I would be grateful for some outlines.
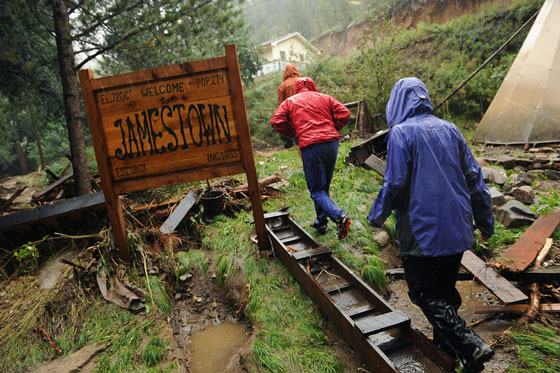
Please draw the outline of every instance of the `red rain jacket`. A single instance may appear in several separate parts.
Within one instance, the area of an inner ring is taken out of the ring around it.
[[[273,128],[282,135],[292,137],[297,137],[299,141],[299,148],[301,149],[312,144],[339,140],[340,136],[338,132],[347,122],[350,116],[350,112],[342,103],[330,96],[318,92],[314,81],[310,78],[301,78],[297,81],[296,90],[296,94],[285,100],[277,109],[270,122]]]
[[[297,81],[300,77],[300,75],[296,68],[295,64],[287,64],[285,68],[284,76],[283,81],[278,88],[278,106],[286,99],[290,97],[296,93],[296,87]]]

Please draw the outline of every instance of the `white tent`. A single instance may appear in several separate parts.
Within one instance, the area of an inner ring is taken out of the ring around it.
[[[546,0],[529,33],[502,84],[480,123],[473,137],[474,141],[493,144],[530,144],[560,142],[560,0]]]

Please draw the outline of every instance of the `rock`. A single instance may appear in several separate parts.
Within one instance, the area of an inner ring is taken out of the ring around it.
[[[357,220],[353,220],[352,222],[354,225],[356,229],[360,230],[364,230],[365,228],[363,224],[358,220],[356,219]]]
[[[491,199],[493,207],[494,206],[500,206],[506,203],[506,201],[503,193],[502,193],[495,187],[491,187],[490,190]]]
[[[174,297],[176,299],[174,300],[179,300],[180,299],[182,295],[180,293],[176,293]]]
[[[502,185],[506,183],[507,179],[505,175],[499,171],[495,169],[488,167],[481,167],[481,168],[483,175],[484,180],[492,182],[496,184]]]
[[[191,273],[186,273],[182,275],[178,278],[182,281],[185,281],[193,276],[192,275]]]
[[[386,231],[382,230],[375,234],[373,238],[375,242],[377,242],[380,246],[381,247],[385,247],[390,241],[390,236]]]
[[[519,165],[516,166],[512,169],[517,172],[526,172],[528,170],[527,167]]]
[[[529,225],[534,222],[537,218],[536,214],[520,202],[516,200],[513,200],[508,202],[499,209],[496,214],[496,220],[500,222],[504,227],[509,228],[513,228],[520,227],[525,225]]]
[[[527,185],[525,185],[520,187],[513,189],[511,193],[514,198],[519,201],[527,205],[532,205],[534,202],[534,193],[531,187]]]
[[[518,178],[515,186],[532,185],[534,181],[535,179],[536,181],[537,177],[537,176],[533,174],[525,172],[522,172],[518,174]]]
[[[545,173],[546,177],[550,180],[552,180],[556,181],[560,180],[560,171],[552,170],[546,170]]]

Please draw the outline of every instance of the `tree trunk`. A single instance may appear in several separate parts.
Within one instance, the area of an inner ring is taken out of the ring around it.
[[[20,168],[21,174],[25,174],[29,173],[27,165],[26,158],[19,139],[14,140],[14,149],[17,156],[18,162]]]
[[[37,146],[41,164],[41,167],[44,168],[46,167],[44,156],[42,149],[42,147],[37,128],[32,111],[31,107],[27,104],[27,109],[30,119],[33,132]]]
[[[60,71],[63,90],[65,112],[69,137],[73,169],[77,195],[87,194],[91,192],[90,176],[82,121],[77,79],[74,64],[74,55],[70,33],[69,20],[66,7],[64,0],[52,0],[53,14]]]

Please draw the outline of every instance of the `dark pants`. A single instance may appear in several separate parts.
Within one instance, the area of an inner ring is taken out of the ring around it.
[[[458,354],[462,358],[468,359],[482,340],[467,326],[465,322],[457,313],[461,303],[461,297],[455,286],[462,257],[462,254],[449,256],[435,257],[421,257],[409,256],[403,257],[403,266],[405,270],[405,276],[409,289],[409,296],[412,302],[420,307],[433,328],[434,342],[440,346],[443,350],[453,355]]]
[[[334,221],[346,214],[329,198],[329,190],[334,171],[338,153],[339,141],[331,141],[322,143],[312,144],[301,149],[303,167],[308,189],[314,202],[318,224],[326,224],[328,216]]]

